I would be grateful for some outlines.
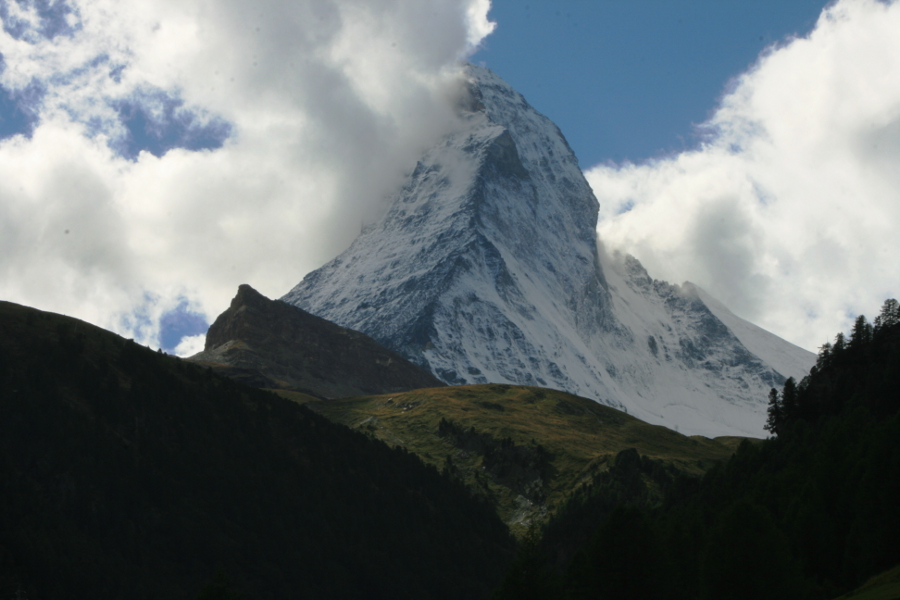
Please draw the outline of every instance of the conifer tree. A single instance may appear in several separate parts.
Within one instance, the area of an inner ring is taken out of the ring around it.
[[[781,429],[783,424],[783,409],[778,392],[774,387],[769,392],[768,417],[767,422],[764,428],[775,436],[777,436]]]
[[[863,315],[859,315],[855,321],[850,337],[849,343],[849,347],[854,348],[858,348],[870,342],[872,338],[872,327],[867,321],[866,317]]]
[[[793,424],[799,416],[799,407],[798,403],[796,382],[793,377],[786,379],[781,396],[782,428],[783,430],[785,425],[789,426]]]
[[[835,338],[835,342],[832,347],[832,355],[838,355],[846,349],[846,342],[844,334],[842,332],[838,332]]]
[[[887,299],[884,303],[880,314],[874,320],[874,326],[875,330],[879,330],[885,327],[889,327],[900,323],[900,303],[895,299]]]

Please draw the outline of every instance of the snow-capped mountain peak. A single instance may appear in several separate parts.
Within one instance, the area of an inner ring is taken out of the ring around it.
[[[343,254],[309,275],[282,299],[320,316],[365,333],[451,384],[497,382],[544,386],[569,391],[620,408],[646,420],[704,435],[763,435],[767,390],[790,376],[803,375],[815,356],[744,322],[690,283],[679,287],[653,280],[632,256],[609,256],[599,248],[595,230],[599,205],[562,133],[552,122],[529,106],[522,96],[488,69],[469,65],[469,94],[459,129],[425,152],[381,220],[366,229]]]

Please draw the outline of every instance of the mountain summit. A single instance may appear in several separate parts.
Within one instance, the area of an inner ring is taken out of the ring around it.
[[[568,391],[627,411],[643,420],[702,435],[764,435],[767,390],[790,376],[803,376],[816,356],[741,320],[694,285],[675,286],[652,279],[634,257],[606,254],[596,237],[598,203],[560,129],[530,106],[521,95],[488,69],[468,64],[469,92],[461,107],[460,128],[426,151],[380,221],[366,228],[344,253],[304,278],[282,300],[345,327],[361,331],[451,384],[496,382],[543,386]]]

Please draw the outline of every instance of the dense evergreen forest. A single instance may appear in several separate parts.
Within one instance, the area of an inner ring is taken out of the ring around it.
[[[376,598],[486,598],[499,581],[513,550],[508,531],[490,506],[473,498],[467,489],[405,451],[390,448],[270,393],[248,388],[199,367],[149,350],[80,321],[0,302],[0,599],[233,598]]]
[[[495,598],[646,599],[811,599],[830,599],[855,588],[871,576],[900,563],[900,308],[896,300],[888,300],[873,324],[859,316],[849,336],[840,335],[822,348],[816,365],[802,381],[788,380],[782,391],[770,393],[768,428],[774,436],[759,443],[744,442],[729,462],[713,468],[700,479],[692,479],[629,451],[619,454],[613,467],[580,491],[545,529],[540,537],[536,531],[521,548]]]

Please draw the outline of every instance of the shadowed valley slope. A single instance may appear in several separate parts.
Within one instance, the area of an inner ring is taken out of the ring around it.
[[[246,598],[410,598],[484,598],[491,592],[511,551],[510,534],[488,505],[473,500],[467,490],[407,453],[366,438],[272,393],[247,387],[193,364],[154,351],[77,320],[0,301],[0,598],[28,597],[32,599],[163,598],[190,600],[221,569]]]

